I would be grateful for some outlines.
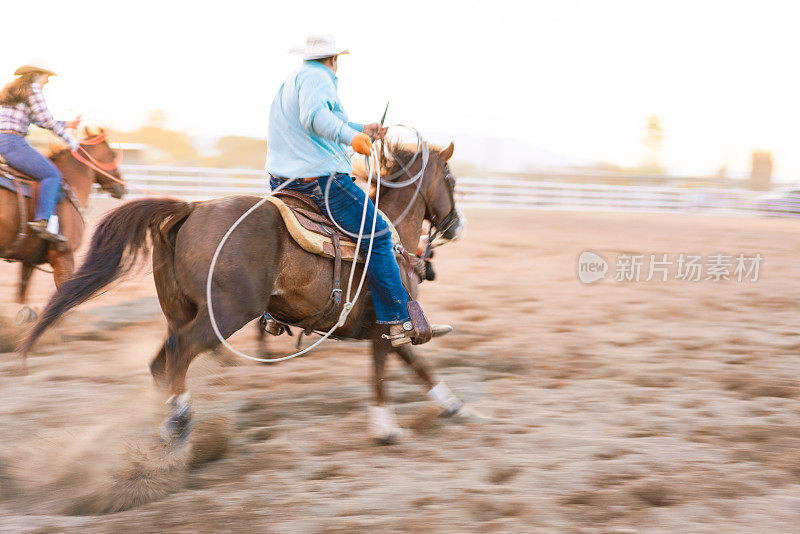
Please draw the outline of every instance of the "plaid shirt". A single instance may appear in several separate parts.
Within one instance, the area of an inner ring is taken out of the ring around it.
[[[17,132],[24,136],[28,134],[28,129],[31,122],[40,127],[51,131],[69,143],[71,137],[67,134],[64,122],[55,120],[46,105],[41,86],[33,82],[30,86],[31,91],[27,102],[22,102],[12,105],[0,105],[0,130],[9,130]]]

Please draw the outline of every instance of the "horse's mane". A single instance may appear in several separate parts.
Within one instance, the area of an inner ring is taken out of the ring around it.
[[[416,164],[417,161],[421,161],[422,156],[421,154],[422,146],[419,147],[420,152],[418,155],[418,147],[417,143],[410,143],[399,141],[387,144],[387,153],[382,174],[390,181],[402,181],[409,178],[401,171],[411,163]],[[422,143],[427,145],[429,152],[438,152],[439,149],[423,141]],[[389,179],[394,174],[398,175]],[[418,156],[415,162],[415,156]]]

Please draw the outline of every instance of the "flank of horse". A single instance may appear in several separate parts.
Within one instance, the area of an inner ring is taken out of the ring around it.
[[[73,274],[75,264],[74,253],[81,244],[86,225],[82,215],[74,204],[65,197],[57,206],[61,233],[68,239],[65,243],[57,245],[44,241],[27,229],[27,221],[31,221],[35,211],[35,198],[26,200],[27,213],[23,214],[27,235],[13,250],[7,250],[16,242],[20,227],[20,211],[17,193],[0,188],[0,257],[8,260],[19,261],[21,265],[21,274],[16,301],[25,304],[29,281],[35,267],[48,262],[52,267],[54,279],[57,289]],[[76,159],[67,148],[57,148],[48,156],[62,174],[64,182],[70,187],[82,209],[87,207],[93,183],[98,183],[104,191],[108,192],[115,198],[122,198],[125,191],[124,186],[101,173],[92,169]],[[115,161],[115,153],[104,139],[101,143],[83,146],[88,154],[97,161],[105,164]],[[103,129],[95,127],[86,130],[86,136],[95,137],[105,134]],[[119,170],[107,171],[111,176],[120,179]]]
[[[229,196],[209,201],[192,203],[169,199],[144,199],[132,201],[110,212],[97,227],[85,262],[75,276],[60,287],[19,349],[24,359],[37,338],[66,311],[92,297],[111,282],[128,272],[147,255],[149,235],[153,252],[153,274],[160,303],[168,323],[168,336],[149,367],[156,383],[169,391],[170,413],[163,427],[167,438],[181,442],[190,432],[191,412],[185,378],[190,363],[199,353],[216,348],[220,343],[212,330],[206,300],[206,278],[215,249],[230,226],[261,198],[254,196]],[[212,280],[213,307],[219,330],[225,339],[267,310],[284,322],[299,322],[324,308],[332,291],[333,259],[307,253],[292,239],[276,206],[265,202],[237,227],[221,251]],[[418,195],[416,182],[401,188],[382,187],[379,206],[392,221],[411,203],[407,215],[395,226],[405,249],[416,250],[424,220],[444,220],[449,214],[452,224],[442,232],[445,239],[458,236],[463,223],[453,196],[454,182],[446,168],[453,151],[452,143],[445,150],[431,149]],[[387,355],[393,351],[412,368],[429,389],[437,385],[432,372],[407,344],[394,349],[381,335],[388,329],[376,324],[370,296],[364,291],[343,326],[334,332],[335,337],[372,339],[376,405],[369,410],[372,436],[386,442],[395,440],[402,432],[385,404],[384,376]],[[397,152],[386,165],[385,175],[400,170],[399,182],[419,172],[422,158],[414,158],[414,152],[396,145]],[[314,329],[329,330],[337,319],[331,317]],[[348,279],[352,262],[342,262],[342,280]],[[409,288],[413,298],[418,290],[412,275]],[[356,282],[363,269],[362,264],[356,264]]]

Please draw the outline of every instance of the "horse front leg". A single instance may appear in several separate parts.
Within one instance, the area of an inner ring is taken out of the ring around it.
[[[415,354],[410,344],[395,347],[393,349],[404,362],[413,369],[418,376],[429,388],[427,393],[429,398],[438,404],[442,410],[441,416],[450,417],[457,414],[464,408],[465,404],[460,398],[456,397],[445,383],[441,380],[435,381],[432,372],[427,364]]]
[[[374,389],[376,405],[368,407],[369,425],[369,434],[375,439],[384,444],[394,443],[404,435],[404,431],[398,424],[391,408],[385,405],[386,396],[385,379],[387,358],[391,348],[391,343],[380,335],[386,330],[379,326],[373,329],[372,335],[374,374]]]

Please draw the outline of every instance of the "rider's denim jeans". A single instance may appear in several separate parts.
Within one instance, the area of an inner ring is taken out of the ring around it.
[[[388,324],[401,323],[409,319],[407,308],[408,295],[401,281],[399,267],[395,257],[391,233],[385,220],[378,214],[376,224],[374,241],[367,273],[367,277],[371,292],[378,324]],[[358,235],[366,193],[356,185],[348,174],[338,173],[332,177],[323,177],[309,183],[295,181],[288,184],[287,188],[306,194],[314,200],[323,212],[327,215],[324,196],[326,188],[330,180],[328,203],[332,217],[341,227],[351,233]],[[365,256],[369,245],[368,237],[372,228],[372,219],[375,209],[373,202],[369,199],[364,229],[365,235],[361,242],[361,250]],[[272,177],[269,185],[274,189],[281,184],[282,180]]]
[[[35,149],[20,135],[0,133],[0,153],[6,160],[10,166],[40,181],[40,185],[35,220],[47,219],[54,214],[62,178],[60,172],[51,161]]]

